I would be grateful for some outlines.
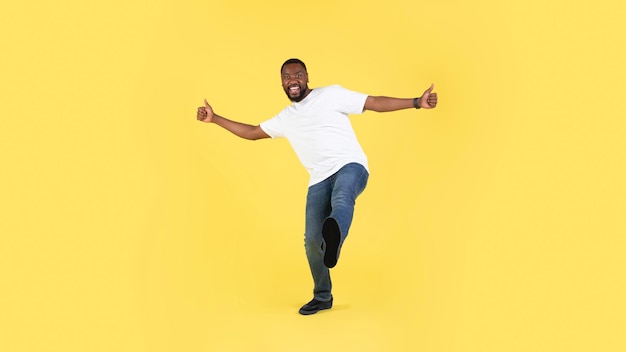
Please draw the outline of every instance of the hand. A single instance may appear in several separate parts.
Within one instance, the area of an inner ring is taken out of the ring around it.
[[[205,98],[204,102],[205,106],[199,107],[198,106],[197,116],[197,120],[208,123],[212,121],[215,114],[212,108],[209,104]]]
[[[434,84],[430,84],[432,85],[427,89],[419,100],[419,102],[420,108],[431,109],[436,107],[437,103],[437,93],[433,93],[432,91],[434,88]]]

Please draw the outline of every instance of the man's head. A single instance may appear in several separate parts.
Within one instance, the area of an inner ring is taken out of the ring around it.
[[[293,58],[284,62],[281,68],[281,77],[283,89],[291,101],[298,102],[305,98],[311,90],[308,87],[308,76],[306,66],[301,60]]]

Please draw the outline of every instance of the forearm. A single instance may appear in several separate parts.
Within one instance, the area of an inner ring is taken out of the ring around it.
[[[414,108],[413,98],[397,98],[382,96],[370,96],[366,102],[365,109],[374,111],[379,112],[386,112],[400,110],[405,109]]]
[[[258,126],[251,125],[230,120],[222,116],[215,114],[210,122],[214,123],[239,137],[250,140],[254,140],[259,138],[256,133],[258,130]]]

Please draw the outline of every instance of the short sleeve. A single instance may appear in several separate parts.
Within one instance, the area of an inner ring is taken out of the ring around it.
[[[350,114],[362,114],[364,111],[365,103],[368,96],[367,94],[357,92],[349,90],[338,85],[334,85],[332,93],[335,98],[335,102],[337,105],[337,110],[343,113]]]
[[[284,137],[284,133],[282,125],[283,125],[279,114],[270,119],[260,123],[261,129],[272,138],[277,138]]]

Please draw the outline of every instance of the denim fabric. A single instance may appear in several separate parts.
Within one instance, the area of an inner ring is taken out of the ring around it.
[[[330,275],[330,271],[324,264],[323,258],[324,254],[322,247],[322,226],[325,219],[331,217],[337,221],[341,234],[341,245],[345,240],[352,222],[356,197],[362,193],[366,186],[369,175],[365,167],[357,163],[351,163],[344,166],[337,172],[323,181],[309,187],[307,196],[306,209],[305,240],[305,248],[314,283],[314,298],[320,301],[330,301],[332,285]]]

